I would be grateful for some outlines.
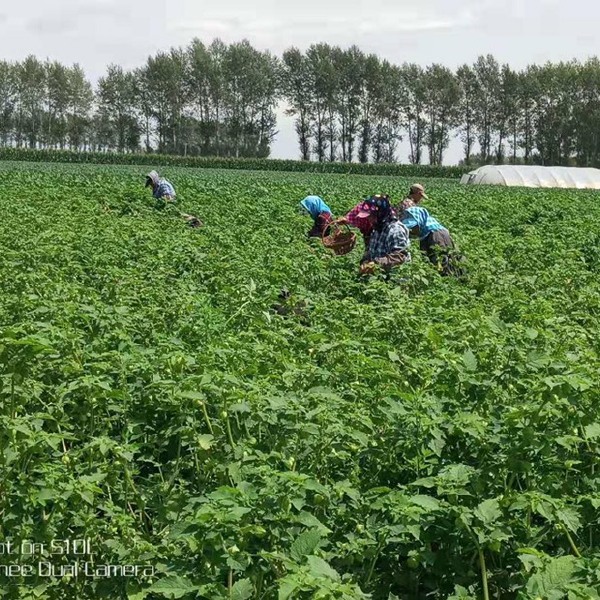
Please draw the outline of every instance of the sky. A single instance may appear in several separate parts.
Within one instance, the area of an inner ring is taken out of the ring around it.
[[[423,66],[438,62],[450,68],[475,61],[479,55],[490,53],[500,62],[519,69],[533,63],[587,58],[600,53],[598,26],[600,19],[600,3],[596,0],[413,0],[306,0],[297,3],[286,0],[230,0],[215,2],[198,0],[0,0],[0,60],[21,60],[31,53],[41,59],[58,60],[65,64],[79,63],[93,83],[104,73],[108,64],[117,63],[128,69],[141,66],[150,55],[173,46],[186,46],[195,36],[207,43],[218,37],[227,43],[248,39],[254,47],[280,55],[292,45],[304,50],[313,43],[322,42],[345,47],[355,44],[367,53],[373,53],[394,63],[414,62]],[[278,108],[278,135],[272,147],[272,156],[278,158],[298,158],[297,140],[293,128],[293,119],[284,115],[285,105]],[[444,163],[456,163],[461,157],[460,142],[455,141],[446,154]],[[398,156],[406,163],[408,151],[404,142]]]

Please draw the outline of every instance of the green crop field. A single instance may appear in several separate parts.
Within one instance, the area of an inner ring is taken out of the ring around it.
[[[467,258],[468,280],[441,278],[413,246],[413,261],[397,270],[389,282],[378,275],[364,281],[357,276],[362,241],[349,256],[336,257],[305,235],[311,224],[296,212],[298,200],[319,193],[341,215],[363,196],[383,191],[399,201],[411,181],[402,178],[168,168],[163,174],[176,185],[182,210],[198,215],[206,226],[192,230],[168,208],[159,211],[144,186],[144,166],[47,165],[0,163],[0,274],[2,285],[0,308],[0,597],[11,599],[356,599],[487,598],[599,599],[600,573],[600,381],[600,202],[597,192],[464,187],[450,180],[426,179],[429,210],[449,229]],[[283,286],[289,288],[294,309],[282,316],[272,309]]]

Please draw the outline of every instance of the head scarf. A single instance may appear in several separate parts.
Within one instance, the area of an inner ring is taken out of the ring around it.
[[[300,203],[303,208],[308,211],[311,216],[315,219],[322,213],[331,213],[330,209],[323,199],[317,196],[306,196]]]
[[[377,219],[375,226],[375,229],[380,229],[384,223],[394,216],[394,215],[388,195],[373,195],[365,200],[363,206],[367,207],[371,214],[375,215]]]
[[[146,179],[146,187],[152,183],[153,187],[159,184],[160,177],[159,176],[158,172],[154,170],[153,170],[147,174]]]

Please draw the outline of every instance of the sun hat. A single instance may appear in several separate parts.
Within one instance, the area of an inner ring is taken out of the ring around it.
[[[413,194],[417,192],[421,192],[424,199],[428,199],[428,197],[425,193],[425,190],[423,185],[418,183],[417,184],[413,184],[410,188],[410,194]]]

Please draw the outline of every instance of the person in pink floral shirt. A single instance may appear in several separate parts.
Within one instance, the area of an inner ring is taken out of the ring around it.
[[[368,250],[370,238],[373,229],[373,222],[370,218],[370,207],[366,205],[366,201],[363,200],[351,209],[345,216],[338,220],[338,223],[351,225],[359,230],[363,237],[365,248],[365,254]]]

